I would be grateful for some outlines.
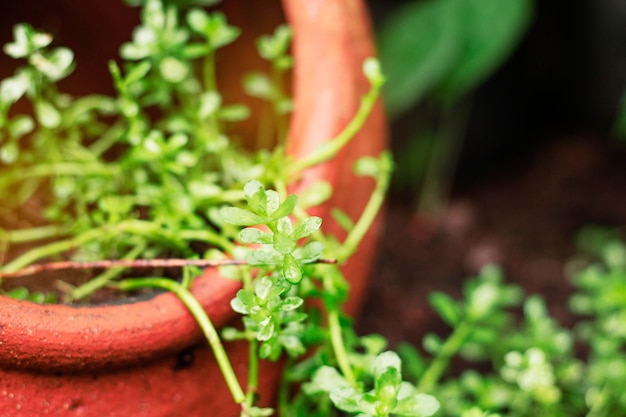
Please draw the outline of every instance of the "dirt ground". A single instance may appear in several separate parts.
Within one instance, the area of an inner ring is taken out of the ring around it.
[[[526,154],[481,176],[458,180],[436,233],[424,232],[430,230],[405,198],[394,194],[390,197],[378,261],[372,276],[372,287],[358,322],[358,333],[381,333],[389,339],[392,345],[400,341],[408,341],[418,345],[426,331],[444,331],[445,327],[427,303],[427,294],[435,289],[459,296],[463,279],[475,273],[483,264],[496,263],[503,268],[508,281],[520,284],[530,293],[541,293],[548,300],[551,312],[566,326],[569,320],[566,309],[566,300],[572,288],[564,272],[565,263],[575,252],[574,237],[582,226],[591,224],[619,227],[626,224],[626,147],[617,147],[604,138],[590,135],[564,137],[545,142]]]

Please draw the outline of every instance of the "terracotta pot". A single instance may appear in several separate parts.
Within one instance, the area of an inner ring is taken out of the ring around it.
[[[40,305],[0,297],[0,408],[2,416],[114,416],[121,417],[152,416],[234,416],[238,414],[211,353],[192,317],[174,295],[167,293],[134,303],[108,306],[78,307],[59,305]],[[368,84],[360,71],[363,60],[373,54],[368,17],[362,0],[284,0],[283,4],[287,19],[294,29],[295,74],[294,79],[295,108],[289,140],[289,152],[296,157],[305,155],[338,132],[355,113],[361,96],[368,90]],[[335,160],[310,170],[301,181],[293,185],[294,191],[321,177],[334,185],[334,196],[330,204],[317,209],[317,214],[329,219],[329,207],[337,207],[356,218],[364,206],[374,185],[371,179],[355,177],[352,173],[352,162],[362,155],[378,155],[387,143],[382,109],[376,108],[362,131]],[[209,269],[193,283],[193,291],[218,327],[234,317],[229,304],[239,284],[218,276],[216,270]],[[350,310],[356,310],[363,293],[374,251],[377,231],[375,226],[344,270],[353,287]],[[263,363],[260,399],[266,404],[272,402],[279,369]],[[244,345],[229,344],[228,348],[236,373],[245,381],[247,351]],[[326,232],[342,235],[338,226],[329,221],[324,224]]]

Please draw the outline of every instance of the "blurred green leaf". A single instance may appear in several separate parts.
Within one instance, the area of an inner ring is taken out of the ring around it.
[[[390,117],[395,117],[412,105],[418,102],[429,91],[439,83],[457,61],[462,46],[456,16],[457,0],[433,0],[425,2],[411,2],[395,11],[381,27],[378,37],[379,58],[387,81],[385,88],[385,104]]]

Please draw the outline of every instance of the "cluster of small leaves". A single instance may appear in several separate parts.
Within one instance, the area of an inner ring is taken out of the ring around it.
[[[229,234],[220,235],[215,229],[215,208],[242,198],[240,187],[254,177],[270,183],[280,172],[282,151],[250,153],[242,150],[228,133],[230,123],[248,118],[248,109],[240,104],[225,104],[215,82],[215,53],[238,39],[241,30],[229,24],[221,12],[209,12],[199,7],[215,2],[147,0],[141,2],[141,22],[133,32],[132,39],[120,48],[121,61],[110,63],[109,67],[117,93],[116,97],[93,95],[76,98],[60,92],[55,83],[69,75],[74,67],[73,53],[67,48],[52,46],[52,36],[23,23],[14,28],[14,41],[5,46],[5,52],[14,58],[26,60],[26,64],[0,83],[0,158],[5,165],[0,179],[1,211],[14,212],[35,194],[44,195],[44,220],[60,226],[56,237],[68,243],[57,248],[72,248],[72,256],[78,260],[106,259],[128,253],[147,258],[158,256],[192,256],[189,247],[193,242],[230,251]],[[280,61],[284,69],[289,68],[288,48],[290,37],[288,28],[280,28],[274,36],[263,38],[258,45],[271,62]],[[21,98],[32,102],[34,116],[13,114],[12,107]],[[53,256],[52,247],[39,252]],[[20,260],[9,268],[25,267]]]
[[[573,329],[563,328],[550,314],[543,299],[537,295],[524,296],[519,288],[503,284],[500,270],[494,267],[485,268],[478,278],[470,280],[465,284],[463,300],[457,301],[442,293],[432,293],[430,301],[439,314],[453,329],[446,339],[430,335],[424,337],[424,349],[430,356],[409,345],[400,345],[398,350],[404,361],[404,372],[416,382],[417,388],[435,396],[442,404],[437,416],[560,416],[585,415],[615,417],[623,415],[626,411],[622,387],[626,376],[626,326],[626,245],[612,233],[602,229],[586,229],[580,238],[586,250],[594,255],[595,262],[581,266],[579,261],[571,274],[578,291],[570,298],[570,310],[584,319]],[[453,356],[480,364],[481,372],[469,368],[456,377],[446,375],[446,370]]]
[[[297,243],[301,240],[308,237],[320,228],[321,222],[319,217],[307,217],[294,227],[289,217],[295,209],[297,197],[291,194],[281,204],[279,194],[273,190],[266,190],[259,181],[253,180],[244,185],[244,193],[247,204],[246,208],[226,207],[220,211],[223,222],[238,226],[247,226],[239,232],[239,237],[242,242],[261,246],[247,252],[246,259],[250,265],[269,268],[267,275],[257,278],[253,284],[254,288],[245,288],[239,291],[231,303],[233,309],[244,316],[245,331],[239,335],[231,333],[231,337],[246,337],[250,335],[263,343],[260,349],[260,357],[265,358],[277,359],[284,348],[290,356],[300,356],[305,349],[301,340],[304,329],[302,322],[307,315],[296,310],[303,304],[303,299],[293,293],[292,286],[300,283],[304,275],[304,265],[316,262],[322,255],[323,248],[320,242],[312,241],[302,246]]]
[[[371,368],[369,373],[373,380],[373,388],[369,390],[362,386],[354,387],[342,376],[336,368],[329,366],[323,366],[317,370],[311,382],[306,384],[303,389],[310,395],[322,393],[327,393],[335,406],[339,409],[349,413],[356,413],[363,417],[385,417],[390,415],[411,416],[431,416],[439,409],[439,403],[435,398],[429,395],[418,392],[412,384],[402,380],[401,361],[398,355],[392,351],[384,351],[367,363]]]

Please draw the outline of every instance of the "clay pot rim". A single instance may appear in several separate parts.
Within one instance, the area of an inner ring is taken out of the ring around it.
[[[44,305],[2,297],[0,301],[0,315],[4,318],[0,324],[0,366],[41,371],[70,372],[103,368],[112,369],[139,362],[145,362],[182,350],[199,339],[200,331],[191,315],[173,293],[162,293],[149,299],[125,304],[88,306]],[[192,284],[192,292],[207,311],[216,327],[222,326],[236,315],[230,307],[229,302],[240,287],[240,283],[219,276],[218,268],[209,268]],[[304,95],[298,95],[297,80],[294,94],[296,113],[292,119],[288,152],[293,156],[304,155],[310,151],[310,144],[303,145],[294,139],[306,141],[317,135],[308,133],[316,127],[304,122],[306,112],[313,104],[303,102]],[[294,49],[301,50],[307,46],[299,45],[307,35],[311,38],[317,12],[290,0],[283,0],[288,20],[294,31]],[[292,185],[292,192],[311,183],[314,179],[323,178],[332,183],[342,174],[342,165],[351,160],[346,150],[333,164],[326,163],[308,170],[303,177],[302,184]],[[342,83],[359,77],[357,84],[363,85],[365,79],[359,71],[346,71],[346,62],[340,59],[321,70],[346,73]],[[333,117],[330,126],[343,125],[352,115],[331,109],[327,110]],[[342,25],[336,25],[333,36],[351,37]],[[350,14],[340,2],[325,2],[333,5],[337,13]],[[296,52],[296,79],[299,66],[308,67],[314,62],[299,62]],[[329,206],[322,206],[315,214],[326,215]],[[301,35],[298,24],[308,26],[307,34]],[[359,91],[354,103],[348,105],[354,109],[363,92]],[[350,42],[346,41],[342,49],[349,50]],[[325,139],[317,137],[312,140],[318,144]],[[310,90],[312,86],[300,87]]]

